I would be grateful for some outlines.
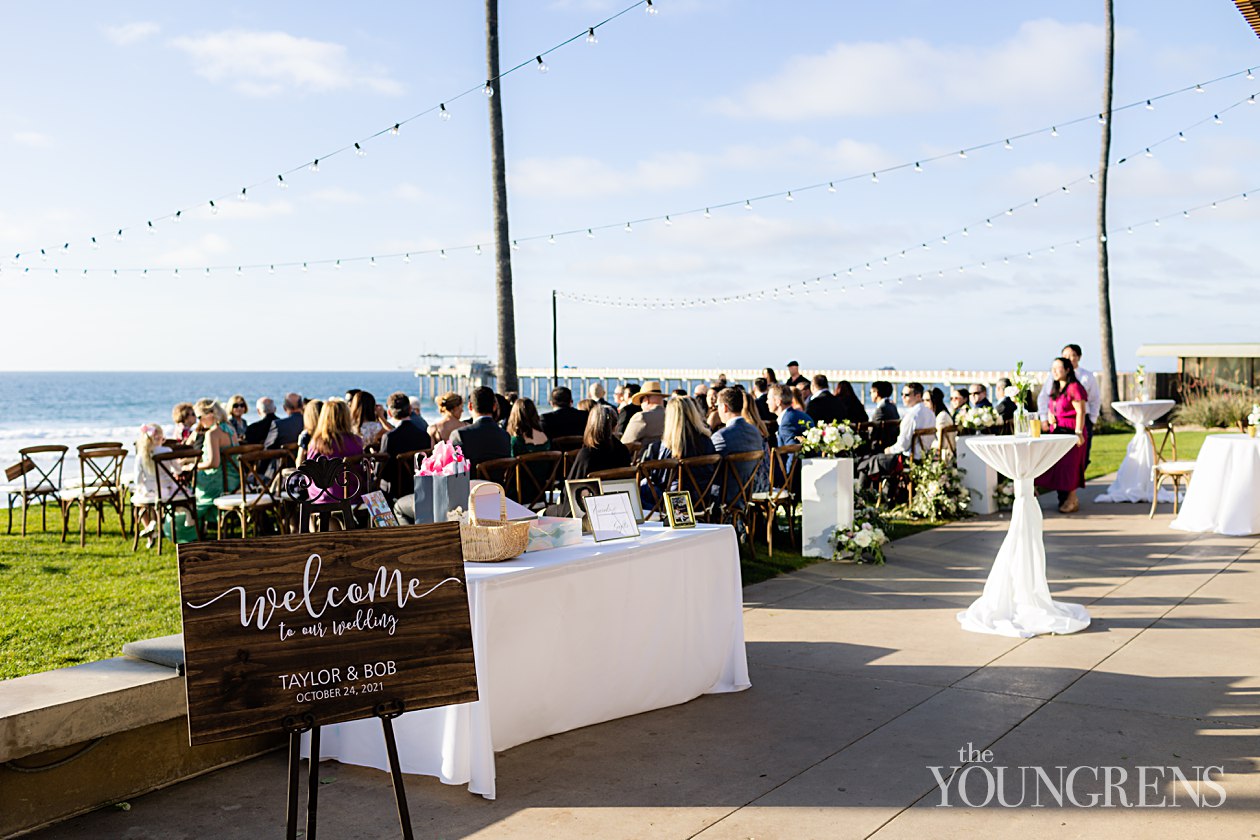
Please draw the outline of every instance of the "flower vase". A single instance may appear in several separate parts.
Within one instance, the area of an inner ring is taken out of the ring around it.
[[[1032,429],[1033,415],[1026,411],[1022,406],[1018,406],[1015,411],[1013,424],[1014,426],[1014,433],[1016,437],[1032,437]]]

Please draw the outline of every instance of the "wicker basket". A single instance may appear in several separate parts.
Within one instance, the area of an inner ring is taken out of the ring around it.
[[[467,519],[459,524],[464,561],[469,562],[498,562],[512,559],[523,553],[528,543],[530,530],[530,522],[508,522],[506,510],[506,497],[503,487],[493,482],[486,482],[476,486],[469,494]],[[500,494],[500,514],[497,523],[477,519],[475,498],[488,488]]]

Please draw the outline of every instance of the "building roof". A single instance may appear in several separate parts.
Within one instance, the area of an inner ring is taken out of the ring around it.
[[[1161,344],[1144,344],[1138,348],[1137,355],[1143,357],[1200,357],[1215,358],[1260,357],[1260,343],[1225,343]]]
[[[1260,0],[1235,0],[1235,4],[1254,31],[1260,36]]]

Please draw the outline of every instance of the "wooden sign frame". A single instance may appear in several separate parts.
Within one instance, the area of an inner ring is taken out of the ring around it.
[[[190,741],[192,745],[291,729],[293,720],[304,720],[315,726],[375,716],[382,704],[410,710],[476,701],[477,691],[471,624],[458,523],[439,524],[180,544],[178,551],[183,619]]]

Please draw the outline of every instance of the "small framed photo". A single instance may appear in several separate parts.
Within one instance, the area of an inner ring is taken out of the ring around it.
[[[604,494],[613,493],[625,493],[629,495],[636,523],[642,524],[645,520],[642,508],[638,482],[634,479],[602,480],[602,489]]]
[[[596,542],[637,537],[640,533],[634,515],[630,494],[624,492],[606,493],[602,495],[587,497],[586,502],[589,523]]]
[[[370,519],[370,527],[376,528],[387,527],[396,527],[400,524],[381,490],[362,494],[362,501],[368,512]]]
[[[589,479],[566,480],[565,487],[571,517],[582,519],[584,532],[589,532],[590,528],[586,503],[589,498],[600,496],[603,492],[601,479]]]
[[[696,520],[690,493],[685,491],[670,491],[665,493],[665,505],[669,528],[695,528]]]

